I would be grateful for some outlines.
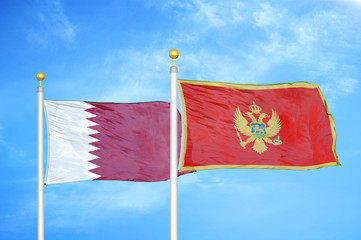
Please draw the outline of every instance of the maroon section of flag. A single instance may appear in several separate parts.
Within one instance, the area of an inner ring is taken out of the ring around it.
[[[130,104],[110,103],[86,102],[95,107],[85,110],[97,116],[89,118],[90,121],[99,124],[89,128],[100,132],[90,135],[100,141],[89,143],[99,149],[89,152],[95,155],[99,158],[90,161],[91,163],[100,166],[89,171],[101,176],[93,180],[117,180],[150,182],[168,180],[170,177],[170,104],[165,102],[157,102],[135,103]],[[178,112],[178,156],[181,144],[181,124],[180,115]]]

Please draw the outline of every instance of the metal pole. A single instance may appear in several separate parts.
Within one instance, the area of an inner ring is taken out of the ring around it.
[[[173,61],[173,66],[170,67],[171,94],[170,109],[170,240],[177,240],[178,236],[178,228],[177,195],[177,180],[178,174],[177,137],[177,74],[178,70],[175,64],[175,60],[179,54],[177,50],[172,49],[169,54]]]
[[[44,184],[43,175],[44,173],[43,145],[43,94],[44,90],[42,86],[41,87],[41,82],[45,77],[46,76],[42,73],[38,73],[36,78],[40,81],[40,85],[37,89],[38,101],[38,240],[44,240]]]

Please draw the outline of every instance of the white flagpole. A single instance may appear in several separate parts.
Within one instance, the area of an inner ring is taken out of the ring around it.
[[[180,55],[176,49],[172,49],[169,53],[169,55],[173,60],[173,66],[170,67],[171,95],[170,106],[170,240],[177,240],[178,236],[178,230],[177,193],[177,179],[178,175],[177,146],[177,74],[178,70],[175,64],[175,59]]]
[[[44,73],[39,72],[36,77],[40,81],[40,85],[37,89],[38,101],[38,240],[44,240],[44,184],[43,175],[44,167],[43,140],[43,94],[44,90],[41,84],[45,77]]]

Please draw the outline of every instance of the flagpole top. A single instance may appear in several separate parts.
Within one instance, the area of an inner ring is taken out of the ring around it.
[[[178,58],[179,54],[178,50],[174,49],[172,49],[171,51],[170,49],[169,55],[171,59],[172,57],[173,61],[173,66],[175,66],[175,59]]]
[[[40,82],[40,88],[41,86],[42,81],[45,79],[45,74],[41,72],[39,72],[36,76],[36,77]]]

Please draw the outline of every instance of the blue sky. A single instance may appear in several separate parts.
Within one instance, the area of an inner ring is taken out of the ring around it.
[[[2,78],[0,86],[0,239],[36,239],[37,223],[37,87],[36,72],[43,71],[47,78],[43,81],[45,99],[126,102],[169,100],[169,68],[172,62],[168,55],[169,49],[176,48],[181,52],[177,62],[179,70],[178,77],[183,79],[258,84],[267,84],[302,81],[319,84],[335,120],[337,136],[337,152],[342,166],[308,171],[266,170],[214,170],[202,171],[179,178],[179,239],[193,240],[244,239],[261,240],[316,239],[332,240],[361,238],[361,182],[360,178],[361,160],[360,136],[361,72],[361,0],[249,1],[226,0],[220,1],[193,0],[147,1],[57,1],[16,1],[0,2],[0,61]],[[169,182],[151,183],[117,182],[104,182],[98,181],[45,186],[45,237],[52,240],[63,239],[169,239]]]

